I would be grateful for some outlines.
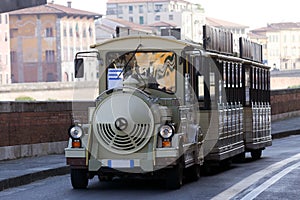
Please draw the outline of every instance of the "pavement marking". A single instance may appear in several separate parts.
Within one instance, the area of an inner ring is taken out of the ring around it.
[[[258,196],[260,194],[268,188],[279,180],[284,176],[291,172],[293,170],[299,167],[300,166],[300,162],[297,163],[285,169],[268,180],[266,181],[258,187],[253,190],[240,200],[251,200]]]
[[[291,157],[273,164],[273,165],[267,167],[253,174],[242,180],[226,190],[213,197],[212,200],[219,200],[230,199],[234,197],[249,187],[262,178],[278,170],[285,165],[286,165],[294,161],[300,160],[300,153]]]

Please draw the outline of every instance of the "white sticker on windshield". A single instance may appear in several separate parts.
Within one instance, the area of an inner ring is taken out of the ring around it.
[[[120,73],[122,73],[122,69],[115,69],[109,68],[108,71],[107,80],[108,78],[108,89],[116,88],[117,87],[121,87],[122,85],[123,74]]]

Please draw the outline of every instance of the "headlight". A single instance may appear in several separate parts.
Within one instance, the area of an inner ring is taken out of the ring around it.
[[[162,138],[167,139],[171,138],[172,137],[174,133],[174,129],[173,126],[169,125],[164,125],[160,127],[159,133]]]
[[[72,137],[74,139],[79,139],[83,134],[83,129],[82,131],[81,127],[77,126],[73,126],[69,129],[69,133],[70,137]]]

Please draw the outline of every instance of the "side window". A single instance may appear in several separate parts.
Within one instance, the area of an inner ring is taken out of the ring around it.
[[[216,96],[215,91],[215,86],[216,88],[215,82],[215,74],[212,70],[210,73],[210,82],[209,80],[210,84],[210,93],[211,101],[214,101],[215,99],[215,94]]]
[[[204,101],[204,93],[205,95],[204,90],[205,84],[204,80],[204,76],[199,74],[198,77],[198,97],[199,101]]]

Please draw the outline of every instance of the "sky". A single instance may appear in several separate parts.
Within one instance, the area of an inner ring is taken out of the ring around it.
[[[206,16],[220,19],[243,25],[249,26],[251,29],[263,27],[267,25],[267,23],[290,22],[300,22],[300,11],[299,13],[300,1],[298,0],[286,0],[282,1],[268,0],[189,0],[190,2],[197,3],[201,4],[205,10]],[[85,10],[102,14],[104,15],[106,11],[106,4],[107,0],[72,0],[72,6],[73,8]],[[67,0],[53,0],[57,4],[67,5]]]

